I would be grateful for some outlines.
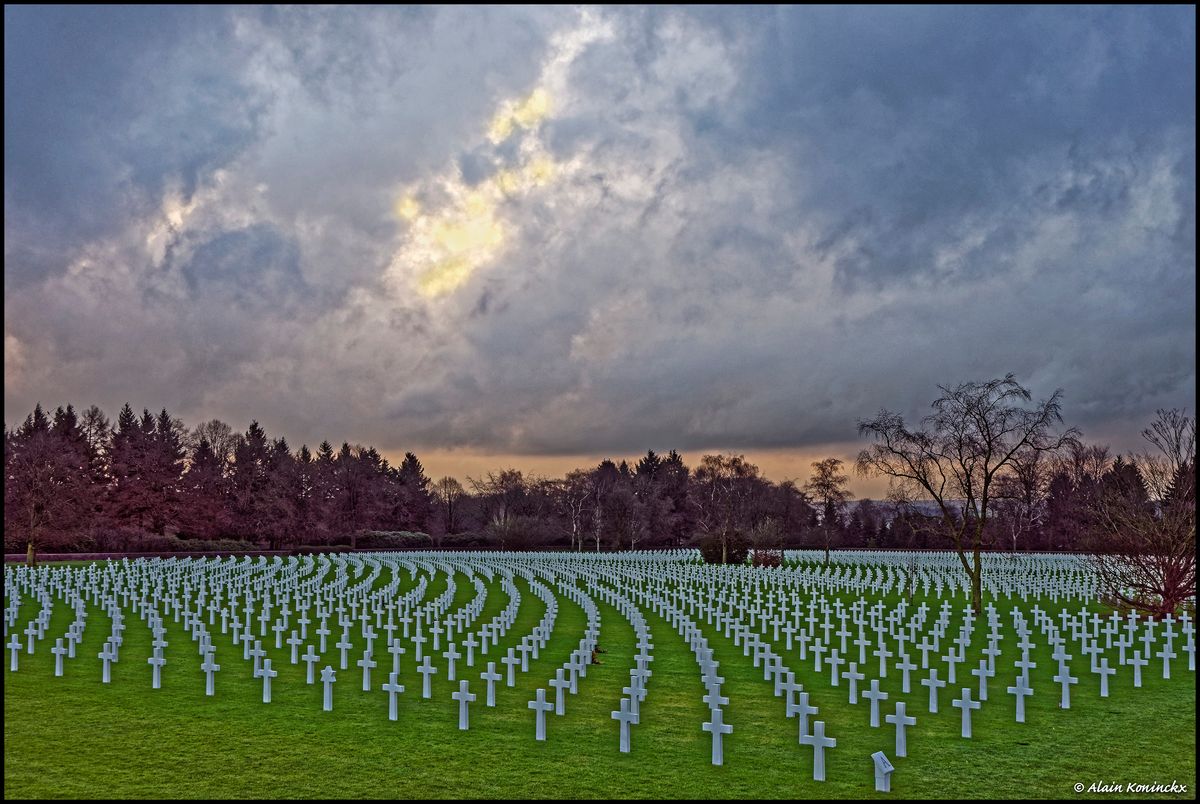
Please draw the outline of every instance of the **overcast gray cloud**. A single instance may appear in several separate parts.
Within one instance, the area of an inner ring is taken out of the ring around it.
[[[559,454],[721,447],[806,449],[853,440],[855,421],[885,406],[918,416],[942,384],[1014,373],[1040,397],[1062,386],[1068,421],[1104,438],[1143,427],[1158,406],[1195,407],[1195,11],[1190,8],[711,8],[105,9],[5,7],[5,410],[11,424],[39,401],[164,406],[192,421],[218,416],[242,427],[253,416],[297,443],[326,437],[374,443],[384,449],[465,447],[500,453]]]

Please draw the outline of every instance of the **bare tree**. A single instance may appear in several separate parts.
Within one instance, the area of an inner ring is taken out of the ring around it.
[[[605,500],[605,514],[615,548],[622,549],[623,540],[628,540],[628,549],[632,550],[636,549],[636,545],[647,533],[644,505],[637,497],[627,481],[622,481],[615,486]]]
[[[755,564],[761,566],[777,566],[781,563],[783,555],[784,530],[780,518],[773,516],[767,516],[754,526],[749,533],[750,546],[754,549]]]
[[[195,427],[183,441],[190,454],[202,438],[207,440],[211,449],[218,459],[223,473],[228,472],[233,458],[239,435],[226,423],[214,418]]]
[[[455,522],[455,513],[458,503],[464,495],[465,491],[459,481],[452,477],[447,476],[440,479],[433,484],[433,495],[441,509],[443,521],[442,531],[446,534],[454,534]],[[435,546],[440,549],[440,536],[439,543]]]
[[[1177,409],[1158,410],[1156,420],[1141,435],[1158,450],[1158,454],[1143,453],[1133,459],[1141,489],[1130,483],[1109,483],[1097,502],[1093,528],[1093,564],[1107,594],[1120,602],[1161,616],[1173,613],[1181,602],[1195,595],[1196,536],[1195,531],[1195,420]]]
[[[840,470],[844,462],[839,459],[830,457],[820,461],[812,463],[813,473],[804,488],[821,506],[821,529],[825,550],[825,565],[829,564],[831,545],[840,529],[840,521],[846,505],[854,496],[845,488],[850,478]]]
[[[1102,477],[1112,463],[1108,445],[1087,444],[1076,442],[1067,446],[1060,455],[1056,456],[1051,462],[1055,472],[1063,472],[1069,477],[1074,487],[1078,488],[1088,484],[1098,485]]]
[[[1172,476],[1186,465],[1193,464],[1195,455],[1196,421],[1194,417],[1187,416],[1185,411],[1180,409],[1157,409],[1156,418],[1149,427],[1142,431],[1143,437],[1158,449]]]
[[[577,469],[568,473],[558,486],[558,496],[560,508],[566,516],[570,528],[571,548],[581,553],[583,548],[584,532],[587,508],[594,495],[594,478],[591,472]]]
[[[1042,453],[1034,451],[1023,451],[1014,456],[1011,472],[1002,475],[997,479],[994,510],[1011,540],[1012,551],[1017,552],[1019,538],[1038,532],[1045,516],[1050,477],[1047,461],[1042,460]]]
[[[506,549],[508,537],[515,517],[521,513],[521,508],[527,497],[528,483],[520,471],[513,469],[505,469],[498,474],[489,472],[485,478],[477,479],[468,476],[467,480],[477,496],[484,512],[487,526],[499,539],[501,549]]]
[[[884,475],[929,497],[938,505],[945,534],[950,538],[970,581],[973,610],[982,610],[982,551],[988,517],[994,503],[994,488],[999,478],[1014,473],[1018,455],[1054,453],[1079,439],[1074,427],[1055,435],[1055,425],[1061,424],[1061,388],[1031,409],[1023,405],[1032,397],[1010,374],[1001,379],[961,384],[952,389],[939,385],[943,395],[932,403],[933,413],[923,418],[921,430],[907,430],[900,415],[883,409],[874,420],[858,422],[859,434],[874,438],[876,443],[858,453],[857,468],[862,475]]]
[[[726,563],[728,559],[730,542],[745,523],[747,502],[753,490],[754,483],[759,477],[759,468],[745,460],[744,456],[727,456],[719,454],[702,456],[699,466],[694,471],[694,503],[699,510],[698,524],[705,533],[718,539],[721,546],[721,562]]]

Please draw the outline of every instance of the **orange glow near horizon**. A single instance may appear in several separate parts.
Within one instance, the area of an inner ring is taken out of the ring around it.
[[[467,485],[467,477],[478,478],[510,468],[519,469],[523,474],[560,478],[573,469],[596,467],[605,457],[618,463],[623,459],[634,465],[645,453],[630,455],[616,454],[528,455],[441,449],[413,449],[432,481],[448,475]],[[744,454],[748,461],[758,466],[763,476],[776,483],[789,478],[802,487],[811,475],[811,463],[829,457],[837,457],[845,461],[846,472],[850,477],[849,487],[856,499],[868,498],[878,500],[886,496],[888,484],[886,478],[860,477],[855,472],[852,464],[860,446],[849,444],[837,444],[816,451],[779,449],[755,450],[699,450],[682,452],[685,464],[693,470],[703,455],[719,452],[727,454]],[[403,460],[403,452],[381,451],[393,466]],[[662,456],[667,452],[655,450]]]

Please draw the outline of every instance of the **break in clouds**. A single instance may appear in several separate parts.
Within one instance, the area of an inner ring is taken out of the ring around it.
[[[343,438],[393,449],[447,447],[534,454],[818,446],[855,440],[855,420],[887,407],[920,416],[941,384],[1015,374],[1039,398],[1062,386],[1067,420],[1099,440],[1137,433],[1160,407],[1195,407],[1195,10],[1190,8],[753,8],[103,9],[5,7],[5,411],[14,424],[37,402],[165,407],[193,422],[217,416],[242,428],[252,417],[296,443]]]

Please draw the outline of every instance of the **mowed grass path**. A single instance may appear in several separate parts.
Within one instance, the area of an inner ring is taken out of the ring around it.
[[[498,682],[495,708],[487,708],[480,672],[517,644],[545,614],[545,606],[520,578],[521,607],[505,639],[469,668],[459,659],[459,677],[471,680],[470,731],[457,729],[458,706],[439,650],[431,700],[423,700],[411,644],[402,660],[398,723],[387,718],[387,696],[379,690],[392,664],[380,631],[369,693],[362,691],[361,638],[355,621],[349,669],[340,671],[336,630],[319,665],[338,668],[333,712],[321,711],[322,685],[305,685],[305,664],[290,665],[290,648],[274,649],[274,632],[260,638],[280,675],[273,680],[273,703],[262,704],[262,685],[229,637],[210,625],[217,651],[216,697],[206,697],[196,643],[169,617],[163,689],[150,688],[151,632],[135,614],[126,610],[124,642],[109,685],[101,684],[99,653],[111,623],[102,610],[91,608],[83,640],[61,678],[54,678],[50,648],[72,619],[60,599],[36,655],[20,654],[20,672],[5,674],[5,798],[766,798],[889,797],[874,791],[871,753],[882,749],[896,765],[892,796],[911,798],[1096,798],[1097,794],[1075,794],[1073,784],[1181,782],[1195,796],[1195,682],[1181,650],[1166,682],[1158,659],[1143,669],[1143,689],[1133,690],[1130,667],[1110,679],[1110,699],[1099,699],[1099,681],[1074,648],[1071,711],[1060,710],[1055,664],[1044,645],[1035,650],[1025,725],[1013,722],[1014,642],[1007,605],[997,604],[1006,628],[987,704],[974,713],[974,739],[960,738],[960,711],[949,704],[967,686],[976,694],[975,668],[985,641],[978,629],[956,683],[940,690],[940,714],[928,715],[928,691],[914,670],[910,695],[900,694],[900,673],[892,668],[880,686],[892,696],[880,708],[884,715],[902,698],[918,723],[908,731],[908,758],[896,758],[892,725],[870,729],[867,700],[849,705],[845,680],[831,688],[827,666],[817,675],[795,648],[785,656],[838,745],[826,753],[826,782],[812,781],[812,747],[797,744],[797,720],[785,718],[783,701],[733,641],[700,620],[726,682],[725,766],[711,766],[711,736],[699,726],[709,716],[698,666],[684,639],[648,608],[642,610],[653,635],[653,673],[628,755],[618,752],[618,724],[612,718],[633,665],[635,633],[622,614],[598,598],[604,665],[590,666],[577,695],[567,697],[565,716],[547,715],[547,742],[534,741],[534,712],[526,707],[540,686],[554,699],[548,681],[576,647],[586,625],[585,611],[561,594],[552,638],[512,689]],[[487,622],[509,602],[497,579],[474,626]],[[475,597],[475,587],[460,573],[452,611]],[[878,673],[878,661],[869,654],[860,691]],[[35,603],[25,600],[18,622],[21,627],[37,613]],[[447,589],[441,574],[428,585],[427,600]],[[963,602],[958,599],[948,635],[956,634]],[[1041,607],[1056,613],[1061,606],[1044,600]],[[405,571],[402,592],[414,583]],[[939,599],[928,600],[934,618]]]

